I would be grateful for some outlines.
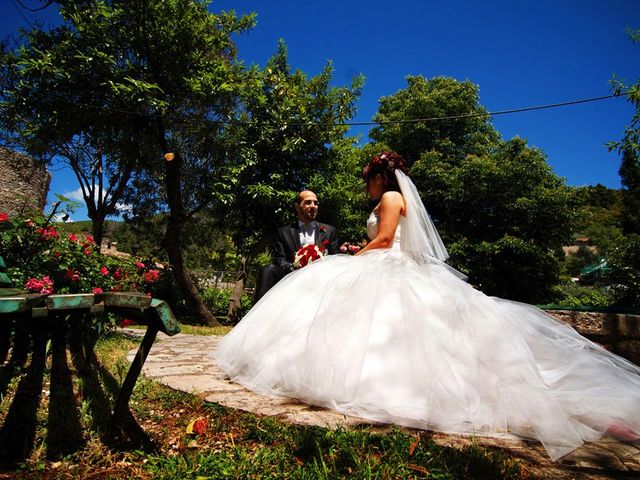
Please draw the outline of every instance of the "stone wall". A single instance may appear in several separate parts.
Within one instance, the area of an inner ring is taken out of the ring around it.
[[[637,365],[640,365],[640,315],[609,313],[556,310],[549,310],[548,313],[559,320],[570,325],[582,335],[611,351],[629,360]]]
[[[44,210],[51,177],[45,166],[35,161],[29,156],[0,147],[0,210],[11,215],[34,209]]]

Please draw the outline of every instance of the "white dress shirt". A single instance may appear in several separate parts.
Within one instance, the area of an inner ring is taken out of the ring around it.
[[[315,222],[311,222],[307,224],[299,220],[298,222],[299,226],[300,243],[302,247],[309,244],[315,244]]]

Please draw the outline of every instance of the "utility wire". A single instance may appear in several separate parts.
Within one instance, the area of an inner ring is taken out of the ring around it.
[[[440,120],[448,120],[477,117],[482,117],[487,116],[491,117],[501,115],[525,112],[530,111],[554,108],[597,101],[628,95],[628,92],[621,92],[609,95],[556,103],[505,110],[482,113],[474,113],[458,115],[438,117],[423,118],[399,120],[394,120],[371,122],[353,122],[343,124],[345,125],[368,125],[401,124],[405,124],[425,122]]]
[[[490,117],[539,110],[556,108],[605,100],[629,95],[629,92],[619,92],[608,95],[569,101],[489,112],[478,112],[456,115],[436,117],[358,122],[284,122],[278,123],[235,120],[231,119],[227,120],[210,120],[215,124],[238,125],[273,127],[311,127],[316,126],[320,127],[339,126],[362,126],[423,123],[429,122],[482,117]],[[157,118],[159,114],[153,113],[137,112],[88,104],[50,96],[50,100],[74,105],[108,113],[116,113],[134,116]],[[192,119],[183,119],[169,115],[164,116],[169,119],[180,120],[188,124],[201,123]]]

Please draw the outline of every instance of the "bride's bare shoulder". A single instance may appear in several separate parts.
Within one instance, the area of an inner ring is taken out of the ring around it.
[[[381,196],[380,204],[386,207],[398,208],[401,214],[405,215],[406,206],[405,205],[405,201],[403,196],[400,192],[394,191],[387,191]]]
[[[404,202],[403,197],[401,193],[396,191],[388,191],[383,194],[381,198],[381,202],[385,201],[390,202]]]

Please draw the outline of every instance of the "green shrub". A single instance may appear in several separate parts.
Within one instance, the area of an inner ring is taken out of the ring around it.
[[[475,244],[464,242],[455,243],[449,246],[452,267],[460,268],[464,265],[463,273],[468,275],[470,284],[474,285],[488,295],[530,303],[544,303],[553,299],[553,286],[557,284],[559,279],[559,264],[552,251],[518,238],[507,235],[494,242],[483,242]]]
[[[228,311],[229,306],[232,293],[232,288],[219,289],[214,287],[206,287],[200,292],[203,302],[207,307],[215,316],[220,317],[226,316]],[[252,298],[244,292],[241,298],[241,316],[245,314],[252,306]]]
[[[38,212],[33,212],[28,216],[19,216],[11,217],[4,212],[0,212],[0,255],[4,258],[9,275],[15,287],[42,293],[96,293],[112,291],[137,291],[153,294],[160,283],[164,272],[151,259],[123,259],[102,255],[92,236],[87,234],[62,234]]]
[[[640,235],[636,234],[632,234],[624,237],[617,241],[611,250],[607,259],[609,267],[612,269],[610,276],[612,290],[617,304],[624,306],[636,307],[640,307]]]
[[[566,308],[610,307],[614,302],[613,294],[603,287],[593,286],[583,286],[569,281],[569,282],[556,286],[554,290],[557,296],[555,302],[558,306]]]

